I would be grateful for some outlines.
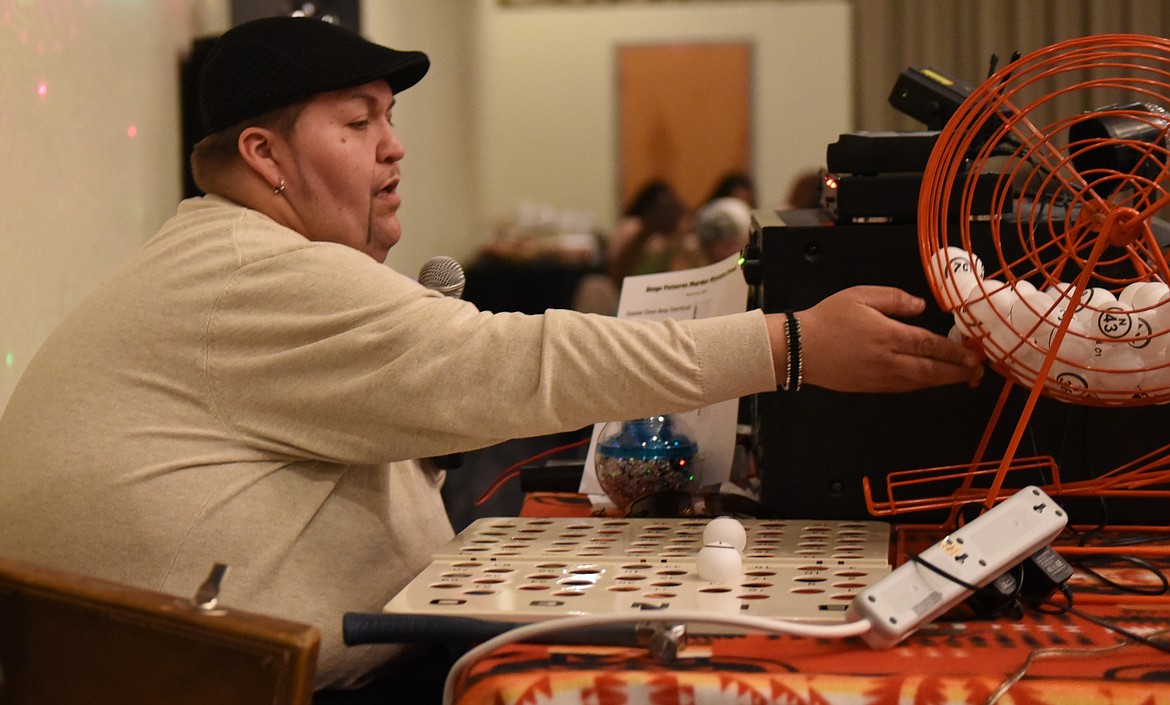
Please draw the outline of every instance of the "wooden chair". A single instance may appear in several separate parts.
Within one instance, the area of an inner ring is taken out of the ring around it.
[[[162,705],[310,705],[320,636],[313,626],[217,606],[215,598],[224,567],[218,567],[192,600],[56,570],[0,557],[0,703],[7,705]]]

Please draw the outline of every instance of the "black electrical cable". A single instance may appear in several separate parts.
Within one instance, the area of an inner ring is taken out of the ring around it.
[[[953,582],[974,593],[985,596],[990,599],[997,600],[1003,599],[1004,595],[992,589],[985,587],[981,587],[968,583],[957,577],[923,559],[917,555],[910,555],[909,559],[944,578]],[[1021,583],[1017,579],[1016,583],[1015,594],[1010,597],[1017,598]]]
[[[909,559],[946,579],[959,585],[972,592],[979,591],[981,588],[966,582],[959,578],[936,566],[915,554],[910,556]]]
[[[1049,600],[1042,603],[1057,608],[1062,608],[1065,613],[1074,615],[1108,630],[1121,635],[1135,642],[1146,645],[1166,653],[1170,653],[1170,644],[1139,634],[1107,620],[1091,615],[1073,607],[1073,595],[1066,585],[1061,585],[1059,589],[1068,604],[1063,606]],[[984,590],[973,585],[922,559],[916,555],[911,555],[910,560],[963,587],[974,592]],[[1035,610],[1035,605],[1023,605]]]
[[[1107,587],[1127,594],[1153,596],[1163,595],[1170,591],[1170,581],[1164,573],[1148,561],[1138,557],[1121,555],[1119,554],[1106,557],[1113,562],[1120,561],[1132,564],[1153,574],[1159,582],[1158,586],[1135,585],[1122,584],[1110,579],[1087,565],[1087,558],[1069,562],[1080,571],[1092,577]],[[1098,559],[1107,558],[1098,555]]]
[[[1094,616],[1072,607],[1073,597],[1071,592],[1065,585],[1060,589],[1068,604],[1065,611],[1125,637],[1131,640],[1151,647],[1166,653],[1170,653],[1170,642],[1154,639],[1132,631],[1102,618]]]
[[[1139,557],[1125,555],[1120,553],[1114,554],[1083,557],[1070,563],[1084,573],[1091,576],[1107,587],[1129,594],[1154,596],[1167,594],[1170,590],[1170,578],[1160,569],[1151,563]],[[1124,561],[1147,571],[1154,575],[1160,584],[1156,587],[1150,586],[1126,585],[1110,579],[1088,565],[1093,559],[1113,561]],[[1113,547],[1122,548],[1166,541],[1163,535],[1130,536],[1089,544],[1090,538],[1104,531],[1105,526],[1099,526],[1078,535],[1077,547]]]

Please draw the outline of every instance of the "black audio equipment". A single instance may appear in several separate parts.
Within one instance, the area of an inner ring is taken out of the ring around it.
[[[909,67],[900,74],[888,98],[890,104],[905,114],[919,120],[931,130],[941,130],[960,105],[972,93],[972,87],[968,84],[931,67]]]
[[[829,144],[826,149],[826,168],[834,174],[849,174],[868,175],[893,172],[923,172],[939,135],[939,131],[919,131],[915,132],[858,132],[841,134],[836,142]]]
[[[889,222],[914,223],[917,217],[919,196],[923,177],[922,173],[907,172],[857,175],[832,175],[822,195],[822,204],[831,218],[840,223],[873,222],[879,220]],[[982,174],[977,177],[970,210],[972,215],[979,216],[992,214],[994,190],[998,174]],[[952,206],[956,211],[961,192],[955,192]],[[1011,204],[1003,204],[1010,211]]]
[[[970,463],[1003,386],[1003,379],[990,370],[978,388],[957,386],[900,394],[847,394],[806,386],[796,393],[776,392],[759,395],[755,445],[760,461],[763,503],[779,518],[869,519],[862,492],[862,476],[882,488],[889,472]],[[841,224],[818,210],[771,211],[755,211],[754,243],[759,249],[757,302],[766,313],[809,308],[832,293],[860,283],[896,286],[926,299],[927,311],[912,322],[946,335],[953,319],[936,306],[928,288],[919,251],[915,225],[907,223]],[[1170,424],[1170,406],[1111,408],[1069,405],[1042,396],[1016,456],[1049,455],[1056,460],[1064,481],[1094,477],[1164,445]],[[1167,522],[1165,511],[1134,501],[1109,500],[1108,507],[1095,500],[1065,503],[1077,523],[1129,520],[1158,524]],[[988,226],[974,232],[973,250],[985,261],[995,261]],[[997,429],[985,459],[1002,459],[1012,428]],[[1018,418],[1027,390],[1014,389],[1004,419]],[[1044,477],[1027,477],[1025,481],[1044,485]],[[922,517],[898,516],[897,522],[914,521]]]

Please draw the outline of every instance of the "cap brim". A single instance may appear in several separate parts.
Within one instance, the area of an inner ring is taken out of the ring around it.
[[[398,66],[386,73],[383,77],[395,93],[399,93],[417,84],[429,71],[430,63],[426,53],[415,51],[400,52],[401,56]]]

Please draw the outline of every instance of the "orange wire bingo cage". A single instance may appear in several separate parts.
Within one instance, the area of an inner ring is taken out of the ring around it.
[[[1089,480],[1062,484],[1055,462],[1046,457],[1015,457],[1034,407],[1041,394],[1067,403],[1117,407],[1170,403],[1170,275],[1165,248],[1170,239],[1170,225],[1159,214],[1170,202],[1170,112],[1170,40],[1144,35],[1100,35],[1064,41],[1015,59],[973,89],[944,127],[930,156],[920,193],[918,217],[919,248],[928,283],[941,308],[955,316],[952,334],[980,351],[1007,383],[970,464],[891,473],[886,480],[886,500],[877,500],[868,481],[863,485],[868,510],[876,516],[949,508],[953,524],[962,505],[981,504],[985,509],[1012,492],[1010,473],[1041,468],[1052,480],[1044,490],[1054,496],[1170,497],[1170,444]],[[1016,423],[1003,458],[985,458],[989,438],[999,423]],[[995,257],[983,261],[973,253],[971,228],[974,222],[991,229]],[[1013,385],[1028,391],[1019,419],[1000,418]],[[989,183],[992,208],[972,209],[978,185],[984,204]]]

